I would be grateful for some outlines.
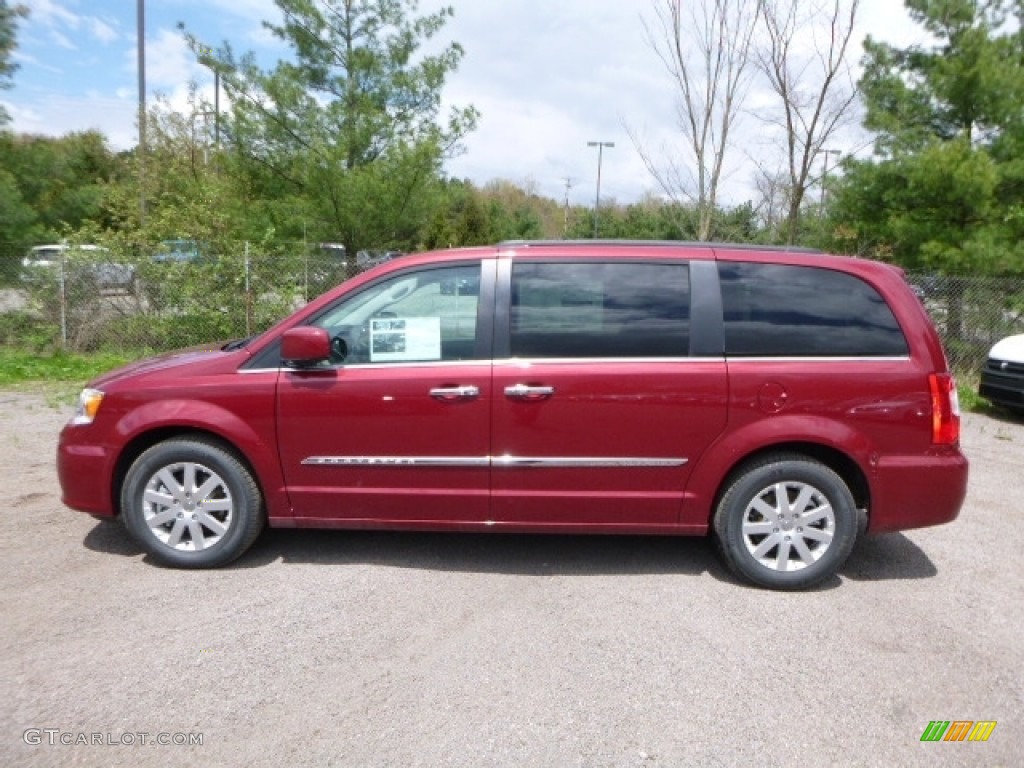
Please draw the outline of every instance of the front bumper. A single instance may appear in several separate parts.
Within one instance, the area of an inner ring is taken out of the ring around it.
[[[1005,361],[989,358],[982,369],[979,394],[994,403],[1012,409],[1024,411],[1024,364]]]
[[[56,462],[63,503],[73,509],[104,517],[115,515],[115,507],[111,495],[111,478],[112,464],[111,453],[105,446],[83,441],[82,436],[88,429],[68,424],[61,432],[58,444]]]

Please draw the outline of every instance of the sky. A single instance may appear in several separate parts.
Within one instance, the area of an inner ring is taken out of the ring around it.
[[[660,190],[644,164],[631,134],[656,157],[679,142],[673,92],[663,67],[646,40],[641,18],[651,12],[650,0],[420,0],[422,13],[450,4],[456,13],[439,35],[441,41],[458,41],[466,51],[459,68],[449,79],[442,94],[445,106],[474,105],[481,114],[477,129],[463,143],[463,153],[446,161],[446,173],[481,184],[503,178],[555,199],[591,206],[597,191],[598,150],[587,142],[614,142],[601,152],[601,200],[628,203]],[[29,0],[30,17],[20,22],[13,89],[0,92],[16,132],[57,136],[93,128],[105,134],[114,150],[135,145],[138,96],[136,0]],[[147,100],[160,93],[184,111],[190,82],[212,101],[213,78],[188,49],[176,25],[181,21],[199,39],[215,46],[228,40],[236,52],[253,51],[266,65],[288,56],[288,50],[262,26],[261,20],[278,18],[273,0],[147,0],[145,12],[146,80]],[[775,150],[758,141],[764,130],[753,114],[743,116],[724,183],[726,201],[736,204],[752,196],[754,161]],[[862,0],[856,34],[902,45],[925,40],[897,0]],[[853,124],[830,144],[844,154],[867,152],[868,137]],[[753,92],[748,102],[754,112],[766,94]]]

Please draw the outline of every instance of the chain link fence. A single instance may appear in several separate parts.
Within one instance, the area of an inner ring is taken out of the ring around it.
[[[991,347],[995,342],[1009,335],[1024,334],[1024,277],[995,277],[951,276],[931,274],[909,274],[908,280],[923,303],[939,330],[953,371],[962,379],[975,381]]]
[[[18,254],[9,248],[0,252],[0,344],[40,350],[61,349],[78,352],[107,351],[139,355],[252,335],[260,332],[295,309],[375,262],[375,254],[362,253],[352,258],[336,243],[287,243],[270,245],[241,242],[220,244],[215,248],[190,241],[167,241],[145,258],[87,245],[43,245]]]
[[[143,258],[93,246],[44,246],[26,251],[0,245],[0,345],[44,351],[59,349],[82,352],[102,350],[136,356],[252,335],[261,331],[311,299],[390,254],[348,254],[337,244],[231,242],[214,248],[188,241],[168,241]],[[976,377],[991,345],[1002,337],[1024,332],[1024,277],[1007,278],[910,274],[907,279],[940,330],[953,371],[970,381]]]

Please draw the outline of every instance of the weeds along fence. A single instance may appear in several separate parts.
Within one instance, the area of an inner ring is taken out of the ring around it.
[[[365,255],[351,257],[334,244],[287,243],[272,245],[239,242],[219,245],[216,250],[188,242],[157,250],[145,259],[121,254],[113,250],[84,246],[34,248],[26,253],[0,252],[0,344],[44,351],[58,349],[81,352],[102,350],[131,354],[145,354],[252,335],[262,331],[298,307],[366,267]]]
[[[247,336],[262,331],[298,307],[367,267],[366,254],[353,255],[332,244],[231,242],[212,248],[181,240],[143,258],[106,249],[75,247],[26,250],[0,246],[0,345],[44,352],[59,349],[82,352],[111,351],[134,356]],[[1024,332],[1024,277],[987,277],[910,274],[908,280],[941,332],[952,369],[962,377],[975,377],[994,342],[1008,335]]]

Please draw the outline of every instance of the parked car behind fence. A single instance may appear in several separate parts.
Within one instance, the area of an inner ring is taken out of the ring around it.
[[[51,244],[32,247],[22,261],[24,280],[34,282],[49,279],[56,279],[62,284],[69,281],[86,281],[103,290],[133,291],[135,283],[135,269],[133,265],[109,260],[109,250],[96,245],[86,244],[77,245]]]

